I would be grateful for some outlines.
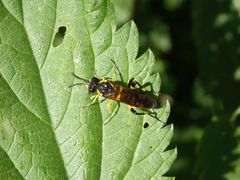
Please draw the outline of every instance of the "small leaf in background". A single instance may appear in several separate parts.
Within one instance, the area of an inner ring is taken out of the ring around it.
[[[239,144],[240,136],[240,130],[239,126],[236,126],[239,119],[234,119],[234,123],[230,122],[231,118],[226,116],[224,118],[223,114],[222,117],[214,117],[214,121],[210,124],[208,126],[205,130],[204,134],[198,148],[199,155],[197,164],[196,169],[196,173],[203,179],[238,179],[240,175],[240,167],[239,163],[240,155],[240,148]]]
[[[198,160],[196,166],[196,174],[202,179],[239,179],[240,172],[239,161],[240,156],[239,139],[239,117],[232,118],[233,114],[239,107],[239,100],[240,84],[236,77],[236,72],[239,68],[239,60],[240,56],[239,49],[239,37],[240,39],[239,30],[239,10],[240,12],[239,2],[235,1],[216,1],[211,2],[207,1],[194,1],[194,16],[195,38],[197,43],[197,47],[200,57],[200,73],[198,78],[198,82],[200,85],[196,94],[198,101],[202,106],[213,114],[212,121],[205,130],[198,149]],[[200,97],[204,94],[204,99]]]
[[[214,111],[223,111],[231,113],[239,106],[239,99],[235,97],[239,96],[240,84],[236,79],[235,74],[239,67],[239,60],[240,56],[239,49],[239,40],[240,36],[239,31],[239,14],[240,8],[238,5],[237,1],[218,1],[216,0],[211,3],[207,1],[195,1],[193,15],[194,19],[194,33],[200,58],[200,67],[199,81],[205,89],[205,92],[213,97],[216,102],[214,109]],[[209,11],[205,12],[207,8]]]
[[[116,114],[108,124],[103,125],[109,113],[106,107],[106,102],[83,108],[87,104],[91,103],[91,95],[85,85],[72,88],[67,88],[78,80],[71,76],[72,71],[84,79],[90,79],[95,73],[99,76],[112,77],[115,73],[115,67],[111,62],[111,58],[115,61],[126,83],[133,77],[142,84],[149,82],[152,83],[154,91],[158,93],[160,86],[160,76],[152,71],[156,63],[153,53],[149,50],[138,57],[138,31],[134,23],[130,21],[117,30],[113,5],[109,1],[105,0],[99,2],[91,1],[35,1],[12,2],[5,0],[0,2],[0,69],[1,73],[0,80],[0,155],[1,159],[0,172],[0,179],[10,178],[15,179],[132,179],[159,179],[167,172],[176,157],[176,149],[166,150],[173,134],[173,125],[168,125],[163,127],[163,123],[157,121],[149,116],[136,116],[129,111],[126,105],[122,104]],[[162,121],[166,122],[170,112],[170,104],[166,101],[162,107],[156,110],[157,114]],[[112,107],[117,107],[115,102]],[[143,126],[148,123],[148,128]]]

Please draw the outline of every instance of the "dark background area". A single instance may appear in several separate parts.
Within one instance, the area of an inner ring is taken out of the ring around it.
[[[169,176],[174,176],[178,179],[233,179],[240,176],[239,162],[238,162],[240,151],[238,146],[239,138],[239,112],[240,73],[240,48],[236,49],[240,44],[240,27],[238,10],[233,1],[219,1],[215,0],[210,2],[206,0],[201,1],[193,0],[160,0],[116,1],[114,3],[117,15],[117,19],[119,27],[129,20],[133,19],[138,28],[140,41],[139,54],[141,54],[149,48],[154,52],[156,60],[156,71],[160,73],[162,82],[161,85],[161,93],[170,100],[172,109],[168,122],[174,124],[175,132],[170,148],[177,146],[178,150],[178,156],[170,170],[166,175]],[[229,90],[228,86],[233,86],[233,88]]]

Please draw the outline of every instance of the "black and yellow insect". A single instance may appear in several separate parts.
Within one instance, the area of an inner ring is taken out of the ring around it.
[[[159,121],[162,121],[156,116],[158,115],[154,112],[150,111],[150,109],[155,109],[160,107],[160,105],[156,97],[155,98],[151,92],[145,91],[141,85],[136,81],[135,81],[133,77],[125,87],[121,82],[110,80],[106,78],[99,78],[95,76],[88,80],[82,78],[73,73],[73,76],[78,79],[79,79],[85,83],[78,83],[71,85],[71,87],[77,85],[87,84],[88,86],[88,91],[90,92],[97,93],[90,99],[94,99],[93,100],[92,104],[101,96],[108,99],[127,104],[131,112],[137,115],[143,115],[147,114],[156,119]],[[134,107],[138,108],[142,110],[142,112],[137,112],[134,108]],[[138,87],[140,88],[136,88],[136,85],[140,86]]]

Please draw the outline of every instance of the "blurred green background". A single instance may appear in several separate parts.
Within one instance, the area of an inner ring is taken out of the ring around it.
[[[240,102],[240,0],[137,0],[113,0],[117,17],[117,21],[119,27],[132,18],[137,25],[139,31],[140,45],[140,54],[144,52],[147,48],[151,48],[156,57],[157,63],[155,71],[160,73],[162,81],[161,92],[164,98],[168,98],[172,105],[172,111],[169,119],[169,123],[173,123],[175,127],[175,133],[172,142],[172,147],[177,146],[178,150],[178,157],[167,175],[175,176],[178,179],[218,179],[239,179],[240,175],[240,130],[239,126]]]

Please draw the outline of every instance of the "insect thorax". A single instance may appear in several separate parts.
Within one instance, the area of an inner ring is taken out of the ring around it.
[[[107,94],[113,93],[114,91],[114,89],[111,83],[109,82],[101,82],[103,83],[99,83],[97,88],[100,93],[104,95]]]

